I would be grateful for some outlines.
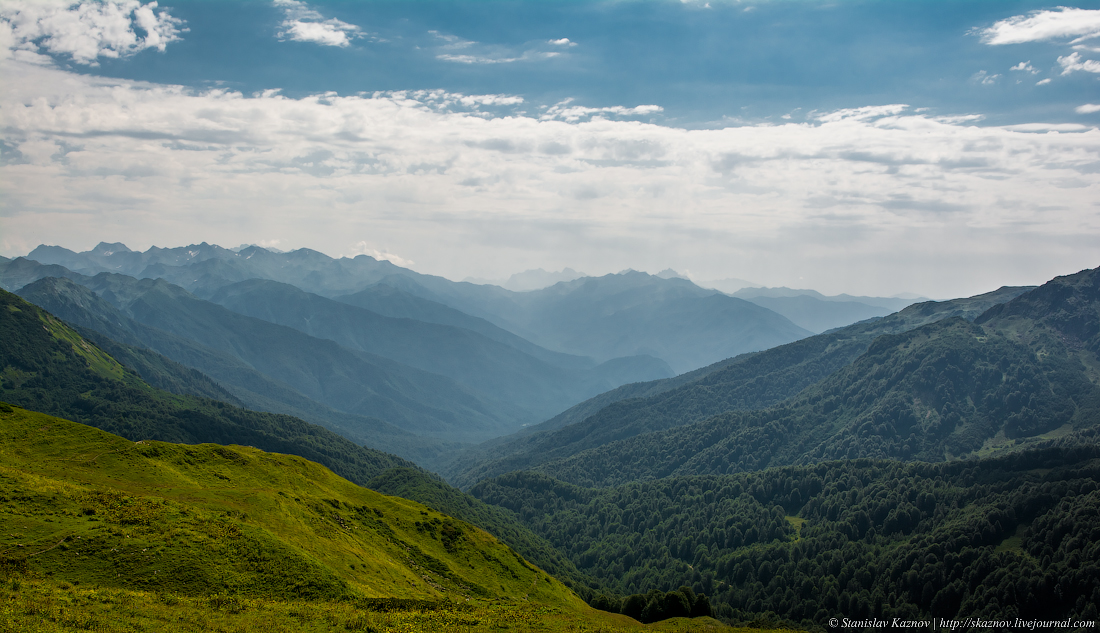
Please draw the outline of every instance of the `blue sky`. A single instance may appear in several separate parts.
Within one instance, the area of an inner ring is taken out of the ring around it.
[[[939,298],[979,292],[1005,284],[1033,283],[1100,264],[1100,2],[1058,6],[1021,2],[878,1],[344,2],[64,2],[0,0],[0,249],[5,256],[24,254],[43,241],[81,250],[107,239],[138,248],[199,242],[314,248],[333,255],[367,254],[450,278],[502,278],[527,268],[573,268],[591,273],[673,268],[701,281],[735,277],[762,283],[868,295],[911,291]]]

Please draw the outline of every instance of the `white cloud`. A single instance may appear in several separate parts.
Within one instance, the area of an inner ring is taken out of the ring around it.
[[[432,30],[428,32],[441,42],[436,58],[442,61],[472,65],[506,64],[551,59],[567,54],[559,50],[546,50],[548,45],[559,48],[567,48],[577,45],[566,38],[541,42],[529,42],[523,50],[506,46],[485,44]]]
[[[981,70],[971,76],[971,81],[984,85],[993,85],[1001,75],[999,74],[988,74],[986,70]]]
[[[386,251],[373,248],[366,240],[361,240],[352,246],[350,256],[367,255],[379,261],[389,261],[395,265],[408,268],[416,264],[414,261],[400,257],[400,256]]]
[[[350,46],[350,39],[364,36],[359,27],[334,18],[328,19],[305,3],[297,0],[273,0],[275,6],[283,9],[285,16],[277,36],[282,40],[287,40],[314,43],[327,46],[343,47]]]
[[[147,49],[166,50],[167,44],[180,39],[183,21],[171,16],[166,9],[158,10],[157,2],[142,3],[137,0],[117,0],[73,2],[66,0],[8,0],[0,5],[0,57],[12,56],[42,63],[48,60],[34,58],[44,53],[68,57],[78,64],[96,66],[99,58],[123,58]],[[144,36],[138,36],[134,26],[144,30]]]
[[[1100,73],[1100,61],[1083,59],[1079,53],[1075,52],[1067,56],[1060,56],[1057,61],[1063,67],[1062,75],[1066,75],[1076,71],[1082,71],[1094,73]]]
[[[395,261],[416,261],[427,273],[486,276],[498,266],[536,268],[547,254],[583,270],[660,269],[672,260],[704,277],[736,276],[772,282],[776,266],[798,265],[851,279],[880,276],[885,286],[905,285],[912,269],[950,284],[960,266],[988,267],[992,284],[1012,265],[1028,273],[1093,256],[1100,237],[1100,130],[1086,125],[1020,127],[980,126],[973,117],[936,117],[896,103],[817,114],[801,122],[688,130],[631,119],[660,112],[659,105],[587,107],[574,103],[557,104],[538,115],[522,115],[520,97],[423,91],[291,98],[267,91],[252,96],[87,76],[10,60],[1,63],[0,128],[5,129],[5,160],[1,166],[0,253],[26,253],[40,241],[88,248],[101,239],[125,241],[132,247],[217,240],[227,244],[251,243],[260,235],[293,236],[287,244],[340,254],[362,237],[362,251]],[[826,289],[829,279],[807,280]]]
[[[1039,71],[1032,66],[1029,59],[1028,61],[1018,63],[1018,64],[1010,68],[1011,71],[1028,72],[1031,74],[1038,74]]]
[[[569,99],[562,102],[546,108],[540,119],[545,120],[561,120],[569,122],[575,122],[596,115],[608,114],[616,116],[642,116],[662,112],[663,108],[656,105],[641,105],[633,107],[618,106],[600,107],[587,107],[570,105],[573,100]]]
[[[1075,112],[1082,114],[1089,114],[1097,112],[1100,112],[1100,104],[1085,104],[1075,108]]]
[[[1036,82],[1037,86],[1041,85],[1045,85],[1051,83],[1052,79],[1048,78],[1046,78]]]
[[[1026,15],[1018,15],[997,22],[985,29],[972,29],[972,33],[979,35],[984,43],[990,45],[1005,45],[1076,37],[1078,41],[1100,36],[1100,10],[1092,10],[1064,7],[1051,10],[1034,11]]]
[[[818,121],[825,123],[837,122],[842,120],[865,121],[901,114],[909,107],[905,104],[892,104],[881,106],[868,106],[859,108],[843,109],[821,115],[817,117]]]
[[[491,64],[510,63],[523,60],[523,57],[490,57],[474,55],[441,53],[437,55],[436,58],[445,61],[467,64]]]
[[[463,105],[468,106],[484,105],[489,106],[500,106],[517,105],[525,102],[522,97],[510,95],[456,95],[455,100]]]

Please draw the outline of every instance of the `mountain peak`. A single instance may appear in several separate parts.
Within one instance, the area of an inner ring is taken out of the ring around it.
[[[89,253],[100,256],[110,256],[116,253],[133,252],[127,246],[119,242],[113,243],[100,242],[97,246],[93,248]]]

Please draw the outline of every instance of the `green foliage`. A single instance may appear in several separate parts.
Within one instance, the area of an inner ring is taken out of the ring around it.
[[[646,594],[633,594],[620,601],[601,595],[596,598],[592,606],[601,610],[616,611],[644,623],[650,623],[673,618],[706,617],[713,616],[713,610],[707,597],[702,594],[696,594],[690,587],[682,586],[678,590],[670,592],[653,590]]]
[[[1100,447],[1091,446],[1026,451],[1001,458],[936,464],[857,460],[719,476],[676,477],[603,489],[582,488],[533,473],[514,473],[478,484],[471,492],[481,499],[513,510],[528,526],[564,551],[582,570],[593,574],[613,592],[643,595],[683,584],[709,596],[719,615],[734,622],[780,617],[806,627],[822,626],[830,616],[915,618],[965,616],[1095,619],[1100,586]],[[594,597],[593,604],[607,609],[614,599]]]

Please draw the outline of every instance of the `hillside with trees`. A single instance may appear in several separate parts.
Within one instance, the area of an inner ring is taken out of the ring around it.
[[[509,510],[614,593],[596,599],[601,608],[626,610],[628,598],[644,594],[684,586],[707,597],[722,619],[743,622],[781,620],[818,631],[831,616],[920,619],[961,617],[1096,620],[1100,594],[1100,456],[1093,431],[1080,446],[1061,442],[1004,457],[933,464],[860,459],[726,475],[672,477],[605,488],[584,488],[535,473],[514,473],[481,482],[471,490],[475,496]]]

